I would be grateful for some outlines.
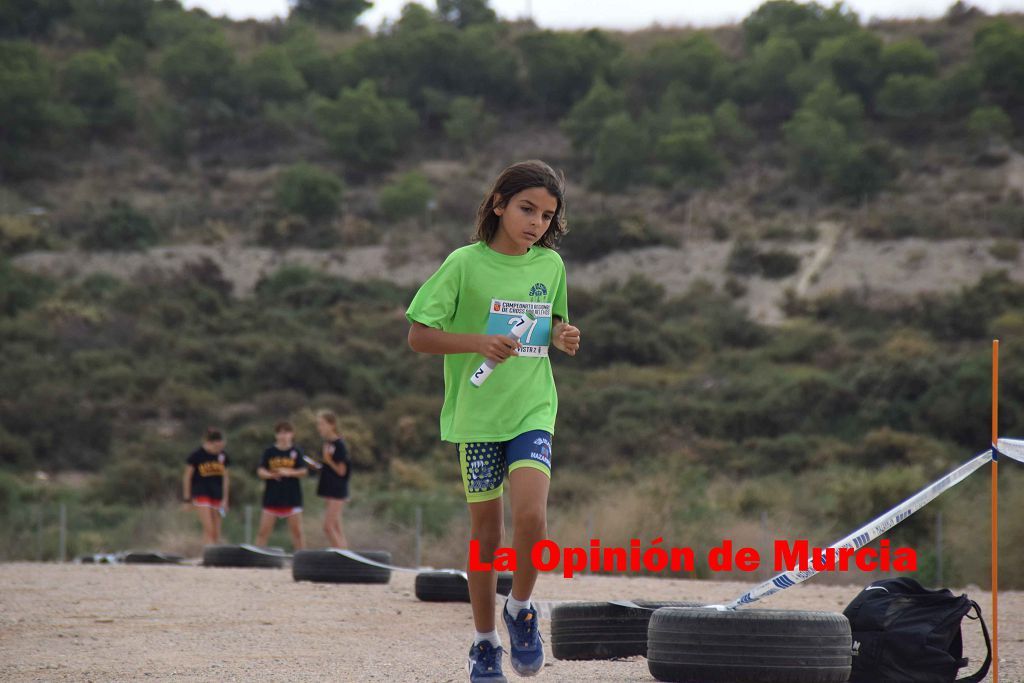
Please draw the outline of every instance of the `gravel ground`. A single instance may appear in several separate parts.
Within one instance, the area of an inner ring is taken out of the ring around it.
[[[221,569],[192,566],[84,565],[4,564],[0,580],[0,681],[131,681],[144,680],[237,681],[465,681],[464,658],[472,631],[468,604],[419,603],[413,593],[413,574],[396,573],[388,585],[330,585],[293,582],[289,570]],[[663,599],[723,602],[738,595],[747,585],[742,583],[592,576],[569,579],[542,575],[536,597],[545,600]],[[548,664],[539,681],[652,681],[643,658],[611,662],[552,661],[549,650]],[[1024,592],[1005,592],[1000,595],[1001,681],[1024,682]],[[763,601],[763,607],[841,611],[859,588],[816,585],[813,580]],[[965,620],[966,651],[974,662],[984,650],[975,625]],[[988,612],[990,596],[974,587],[966,591]],[[542,625],[546,641],[549,637],[546,619]]]

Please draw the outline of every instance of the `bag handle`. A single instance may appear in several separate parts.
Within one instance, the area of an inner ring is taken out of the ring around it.
[[[978,683],[986,677],[990,667],[992,659],[992,649],[989,634],[978,604],[973,599],[970,603],[978,617],[972,617],[969,612],[965,615],[970,619],[979,621],[985,641],[987,649],[986,657],[979,671],[972,675],[960,679],[956,679],[956,683]]]

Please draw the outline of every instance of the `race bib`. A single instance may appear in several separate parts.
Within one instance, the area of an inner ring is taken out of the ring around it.
[[[491,303],[486,331],[487,335],[508,335],[511,329],[525,317],[527,312],[533,315],[535,319],[532,325],[520,339],[522,346],[518,351],[519,357],[547,357],[550,338],[552,307],[552,303],[510,301],[494,299]]]

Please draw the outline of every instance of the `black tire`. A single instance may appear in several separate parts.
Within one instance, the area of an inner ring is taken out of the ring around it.
[[[292,572],[294,581],[304,581],[338,583],[389,583],[392,570],[357,561],[331,550],[300,550],[293,555]],[[377,551],[355,550],[354,552],[372,561],[384,564],[391,564],[391,554],[385,551]]]
[[[843,614],[822,612],[748,609],[733,611],[667,608],[656,611],[650,621],[648,633],[648,665],[650,672],[657,680],[684,683],[843,683],[850,677],[852,657],[852,638],[849,622]]]
[[[129,551],[121,555],[121,562],[128,564],[179,564],[184,558],[179,555],[168,553],[150,551],[146,552]]]
[[[444,571],[428,571],[418,573],[415,580],[415,593],[417,598],[423,601],[434,602],[470,602],[467,580],[460,573]],[[511,592],[513,574],[509,573],[499,573],[497,581],[497,593],[506,596]]]
[[[626,607],[606,602],[583,602],[562,604],[554,607],[551,614],[551,640],[553,656],[558,659],[569,660],[594,660],[645,656],[647,651],[648,622],[656,609],[668,606],[683,608],[702,606],[696,603],[678,602],[657,602],[637,600],[633,602],[641,608]]]
[[[270,568],[283,568],[288,556],[278,549],[260,548],[253,546],[225,545],[205,546],[203,553],[203,566],[221,567]]]

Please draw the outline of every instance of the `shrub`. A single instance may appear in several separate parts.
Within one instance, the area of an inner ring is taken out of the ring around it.
[[[403,100],[379,97],[375,81],[365,79],[357,87],[343,89],[335,100],[320,100],[316,106],[315,114],[321,131],[327,139],[335,155],[358,168],[367,169],[386,167],[399,157],[415,132],[418,122],[416,115]]]
[[[646,134],[626,112],[609,117],[604,122],[596,141],[594,159],[590,169],[590,181],[595,188],[608,191],[617,191],[643,179],[641,174],[648,157],[649,142]]]
[[[379,200],[382,213],[390,220],[395,221],[424,215],[428,202],[434,197],[434,190],[426,176],[418,172],[410,172],[401,175],[381,190]]]
[[[372,7],[373,3],[366,0],[297,0],[291,4],[290,17],[306,19],[342,31],[347,31],[353,28],[358,17]]]
[[[232,88],[235,66],[235,56],[221,32],[188,34],[164,50],[157,72],[171,91],[182,97],[198,100],[220,99],[224,100]]]
[[[279,174],[276,189],[276,203],[282,211],[302,216],[313,222],[329,219],[337,214],[343,194],[344,187],[342,181],[332,173],[324,169],[304,163],[300,163],[290,167]]]
[[[89,231],[82,238],[83,246],[94,249],[125,250],[144,248],[155,244],[159,238],[159,232],[150,219],[126,202],[119,200],[113,200],[104,215],[92,221]]]
[[[574,150],[587,158],[592,157],[591,148],[593,142],[597,137],[608,117],[625,111],[626,98],[624,93],[609,86],[604,79],[597,79],[587,94],[577,102],[562,120],[561,127],[572,143]]]
[[[486,112],[483,98],[459,96],[450,101],[444,126],[445,133],[448,139],[464,150],[482,142],[491,135],[497,127],[497,118]]]
[[[773,250],[757,254],[757,261],[759,270],[764,277],[770,279],[779,279],[787,277],[797,272],[800,264],[800,258],[796,255],[783,250]]]
[[[1011,138],[1013,131],[1013,122],[1003,109],[997,106],[987,106],[978,108],[971,112],[967,125],[968,131],[973,141],[977,144],[985,144],[993,140],[1001,139],[1005,140]]]
[[[1009,262],[1015,262],[1019,259],[1021,250],[1019,242],[1008,240],[1001,240],[992,244],[989,248],[989,253],[998,260]]]
[[[249,91],[261,101],[284,101],[299,97],[306,89],[306,84],[300,72],[291,61],[285,48],[280,46],[270,46],[259,51],[245,68],[245,76]]]
[[[639,217],[617,217],[610,214],[601,214],[593,217],[582,217],[573,221],[570,230],[561,242],[562,250],[571,257],[583,261],[589,261],[619,251],[672,243],[669,237]]]
[[[112,54],[95,51],[85,51],[75,55],[65,64],[62,75],[62,90],[69,101],[81,110],[90,128],[95,131],[109,133],[120,127],[131,125],[134,119],[135,109],[133,96],[120,82],[121,65]]]
[[[71,6],[73,10],[72,21],[93,42],[105,45],[120,35],[133,36],[143,35],[152,10],[155,5],[151,0],[71,0]]]

